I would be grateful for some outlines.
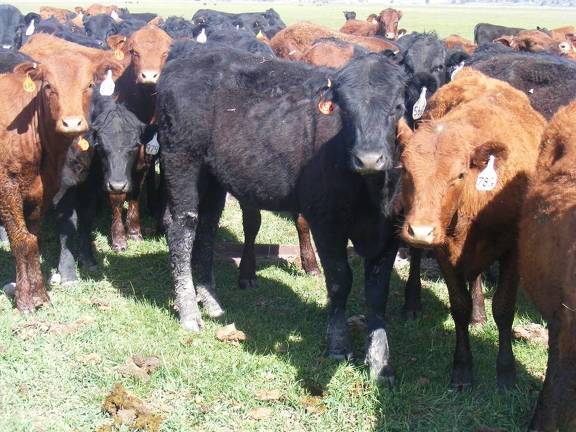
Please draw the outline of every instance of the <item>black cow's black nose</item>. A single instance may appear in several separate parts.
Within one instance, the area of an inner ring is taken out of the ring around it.
[[[361,173],[365,173],[383,171],[386,167],[386,158],[383,153],[373,152],[363,152],[361,153],[354,153],[352,159],[353,164],[353,168],[357,171]]]
[[[128,186],[128,182],[121,182],[109,181],[108,186],[109,191],[115,193],[123,193],[127,192]]]

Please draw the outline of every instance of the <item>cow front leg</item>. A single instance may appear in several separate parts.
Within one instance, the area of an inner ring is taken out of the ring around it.
[[[97,205],[99,201],[99,197],[93,193],[88,193],[86,190],[86,193],[82,193],[82,198],[79,198],[79,204],[77,208],[78,220],[78,259],[80,267],[86,271],[95,271],[98,267],[94,254],[94,250],[92,244],[92,229],[93,223],[97,210]]]
[[[257,284],[256,275],[255,241],[261,225],[261,215],[260,210],[249,206],[246,206],[241,203],[243,229],[244,235],[244,243],[242,255],[239,268],[239,279],[238,283],[240,289],[255,288]]]
[[[409,276],[405,286],[405,302],[402,311],[402,318],[408,320],[416,320],[421,312],[422,311],[421,294],[422,289],[421,284],[421,269],[422,249],[410,248],[410,263]]]
[[[213,270],[214,254],[214,240],[219,221],[225,204],[226,192],[213,179],[204,194],[200,204],[200,208],[198,226],[192,254],[192,264],[194,272],[194,277],[198,299],[206,312],[210,317],[215,318],[222,316],[224,312],[216,296],[214,272]]]
[[[140,200],[141,192],[148,167],[145,161],[144,147],[140,145],[140,152],[132,176],[132,190],[128,195],[128,208],[126,221],[128,236],[129,240],[138,241],[144,240],[141,233],[140,204]]]
[[[67,190],[55,205],[56,223],[60,240],[60,254],[58,268],[61,283],[71,283],[77,281],[76,264],[75,243],[78,225],[76,208],[76,192],[75,187]]]
[[[482,325],[486,323],[486,317],[484,297],[483,293],[483,289],[482,276],[480,275],[470,284],[470,290],[472,298],[473,306],[471,323],[474,325]]]
[[[305,272],[310,275],[317,276],[321,274],[316,259],[316,255],[311,241],[310,230],[308,223],[302,214],[297,213],[292,215],[297,229],[299,241],[300,255],[302,267]]]
[[[368,311],[368,347],[366,355],[366,362],[370,368],[370,374],[373,379],[386,382],[390,385],[394,385],[394,371],[390,364],[390,355],[388,339],[385,324],[385,315],[391,275],[399,244],[398,240],[394,237],[388,243],[383,256],[376,258],[366,258],[365,263],[365,294]]]
[[[28,277],[35,306],[39,307],[50,302],[50,299],[44,281],[41,269],[40,260],[40,254],[39,241],[42,223],[43,209],[42,201],[33,206],[29,211],[27,215],[27,223],[28,231],[31,235],[27,242],[27,255]]]
[[[123,221],[123,206],[126,198],[126,194],[109,194],[109,198],[112,210],[112,216],[111,237],[112,249],[117,252],[127,250],[127,240],[126,233]]]

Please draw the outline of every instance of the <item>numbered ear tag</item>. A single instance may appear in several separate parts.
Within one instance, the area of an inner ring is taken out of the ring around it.
[[[486,167],[478,176],[476,183],[476,189],[479,191],[490,191],[494,189],[497,183],[497,174],[494,168],[495,157],[490,154],[488,163]]]
[[[414,120],[417,120],[421,118],[427,106],[426,95],[427,88],[426,87],[422,87],[421,93],[416,103],[414,104],[413,109],[412,116]]]
[[[265,37],[261,30],[260,30],[256,36],[257,39],[261,40],[265,39]]]
[[[35,24],[34,20],[32,20],[26,30],[25,33],[26,36],[31,36],[35,31]]]
[[[453,71],[451,74],[450,80],[452,81],[460,70],[464,67],[464,62],[461,62]]]
[[[121,49],[117,48],[114,51],[114,57],[118,60],[123,60],[124,58],[124,53]]]
[[[120,19],[120,18],[116,11],[114,10],[113,10],[110,15],[115,21],[119,21]]]
[[[201,33],[197,36],[196,41],[199,43],[206,43],[207,41],[206,29],[205,31],[204,27],[201,31]]]
[[[325,115],[330,115],[334,110],[334,106],[332,101],[320,101],[318,105],[318,108],[321,113]]]
[[[26,75],[26,77],[24,81],[23,82],[23,88],[25,92],[31,93],[35,91],[36,90],[36,86],[34,82],[30,77],[29,75]]]
[[[145,153],[152,156],[157,155],[159,151],[160,145],[157,139],[157,134],[155,134],[151,140],[146,144],[145,149]]]
[[[103,96],[111,96],[114,94],[115,88],[115,84],[113,80],[112,79],[112,71],[108,69],[105,80],[101,83],[100,88],[100,94]]]
[[[77,144],[80,150],[85,152],[89,150],[90,146],[89,142],[83,137],[81,137],[78,142]]]

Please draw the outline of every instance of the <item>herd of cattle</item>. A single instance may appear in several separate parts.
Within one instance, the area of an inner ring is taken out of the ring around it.
[[[167,236],[178,311],[182,327],[195,332],[203,326],[199,304],[211,318],[224,314],[215,291],[213,269],[214,237],[228,192],[237,197],[243,210],[245,241],[238,284],[249,289],[256,282],[254,242],[260,226],[260,209],[293,213],[300,240],[303,266],[308,273],[319,273],[309,234],[311,228],[323,268],[329,297],[328,352],[333,358],[346,359],[350,352],[345,310],[352,279],[346,250],[349,239],[364,259],[368,330],[366,361],[374,378],[394,381],[384,317],[391,273],[400,242],[410,245],[411,270],[406,286],[404,314],[413,320],[421,310],[420,260],[423,248],[433,250],[447,284],[456,333],[451,385],[459,389],[473,384],[468,324],[485,320],[481,276],[495,261],[500,265],[492,313],[499,331],[497,385],[504,390],[515,384],[515,363],[510,339],[518,284],[523,287],[548,322],[550,338],[548,370],[530,429],[536,431],[576,430],[576,267],[573,234],[576,230],[576,101],[575,28],[529,30],[485,24],[476,25],[474,42],[453,35],[441,41],[435,33],[410,33],[397,27],[403,14],[391,8],[358,21],[354,12],[346,12],[343,27],[338,32],[304,21],[287,27],[275,11],[235,14],[200,9],[190,20],[97,5],[69,10],[47,8],[25,15],[11,5],[0,5],[0,95],[0,218],[16,262],[16,279],[12,292],[17,310],[27,314],[50,301],[40,269],[39,238],[43,213],[54,207],[62,247],[58,269],[60,284],[77,281],[76,266],[96,270],[91,241],[92,221],[104,195],[112,206],[112,249],[125,250],[128,239],[141,239],[139,197],[146,189],[148,207]],[[129,204],[124,224],[124,202]]]

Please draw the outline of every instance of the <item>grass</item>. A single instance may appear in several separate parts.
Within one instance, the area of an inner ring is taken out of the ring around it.
[[[388,313],[389,337],[398,382],[393,390],[370,383],[362,360],[364,335],[361,331],[354,335],[356,362],[337,364],[325,358],[326,295],[323,280],[304,275],[295,264],[284,262],[258,264],[259,288],[249,291],[236,290],[237,270],[233,262],[218,261],[215,274],[221,300],[228,314],[220,321],[207,319],[203,333],[191,336],[180,329],[173,308],[173,291],[165,240],[148,236],[144,242],[130,244],[127,253],[113,253],[108,244],[109,217],[106,210],[99,220],[95,240],[100,269],[96,274],[85,274],[79,284],[51,289],[52,306],[27,319],[19,315],[5,296],[0,296],[0,431],[92,431],[112,420],[100,411],[102,402],[115,382],[120,382],[164,418],[161,431],[459,431],[499,430],[520,431],[525,429],[538,393],[546,361],[546,348],[529,342],[513,343],[518,365],[519,388],[505,395],[496,392],[495,369],[497,334],[487,299],[489,324],[472,330],[476,385],[472,390],[457,394],[448,389],[454,332],[444,283],[433,275],[424,276],[424,315],[419,322],[403,322],[399,318],[407,269],[401,269],[393,276]],[[466,34],[477,20],[531,26],[537,23],[551,27],[572,21],[576,12],[555,10],[501,10],[466,8],[405,8],[405,28],[436,28],[441,35],[457,32]],[[296,232],[289,219],[265,212],[258,242],[297,244]],[[335,27],[341,22],[341,6],[320,8],[273,5],[290,22],[305,18]],[[159,356],[161,365],[148,382],[121,376],[118,370],[132,354]],[[242,242],[241,217],[237,203],[230,199],[218,231],[220,241]],[[48,275],[56,268],[58,249],[53,223],[48,218],[43,245],[43,274]],[[360,259],[353,258],[354,285],[349,304],[349,315],[363,314],[362,272]],[[249,336],[240,347],[220,342],[214,337],[218,327],[233,322]],[[163,6],[145,5],[128,7],[191,16],[194,8],[182,2]],[[14,279],[14,268],[9,249],[0,249],[0,284]],[[515,324],[541,320],[521,297]],[[281,399],[267,402],[258,400],[257,393],[263,390],[279,390]],[[47,327],[49,323],[78,324],[67,332],[57,332]],[[263,420],[254,419],[253,408],[270,407]],[[263,7],[244,4],[226,9],[244,10]],[[100,361],[88,362],[85,356],[96,354]],[[22,3],[22,9],[37,8],[34,3]],[[361,16],[369,10],[365,7],[357,7]],[[149,229],[153,222],[144,220]]]

